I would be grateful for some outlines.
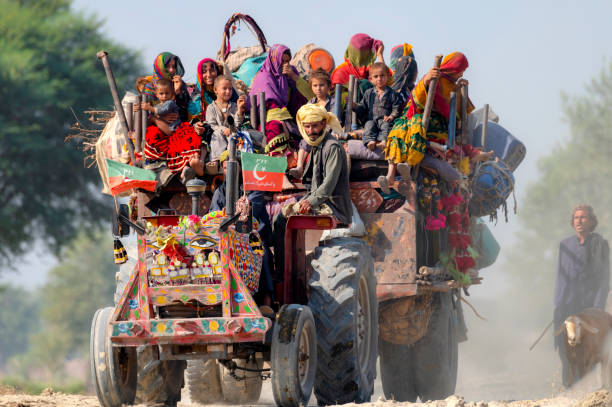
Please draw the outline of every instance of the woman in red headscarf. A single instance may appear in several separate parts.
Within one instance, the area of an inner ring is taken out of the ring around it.
[[[453,52],[444,58],[439,69],[433,68],[421,79],[411,93],[403,114],[394,122],[394,126],[388,136],[385,154],[389,164],[389,170],[385,180],[379,178],[379,182],[387,184],[392,183],[395,176],[397,164],[404,163],[415,166],[423,159],[429,141],[445,144],[448,137],[448,124],[450,119],[455,120],[459,117],[449,118],[450,110],[450,93],[457,90],[463,83],[467,84],[467,80],[461,78],[468,67],[468,61],[464,54],[457,52]],[[427,130],[422,127],[422,117],[426,102],[429,83],[435,78],[439,80],[435,91],[433,106]],[[475,108],[468,99],[467,113],[469,113]],[[457,114],[461,111],[461,98],[458,99]]]

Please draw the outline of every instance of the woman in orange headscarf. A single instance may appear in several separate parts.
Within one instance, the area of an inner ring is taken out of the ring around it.
[[[466,80],[462,78],[464,72],[468,67],[468,61],[464,54],[457,52],[453,52],[444,58],[439,69],[433,68],[421,79],[411,93],[403,114],[394,122],[394,126],[388,136],[385,154],[389,164],[388,176],[379,178],[379,183],[387,184],[385,188],[394,180],[397,165],[401,163],[416,165],[421,161],[425,153],[428,141],[434,141],[441,144],[445,144],[448,137],[448,125],[450,118],[455,120],[459,117],[449,118],[450,110],[450,93],[457,90]],[[434,96],[434,101],[428,127],[424,129],[422,125],[422,117],[427,98],[428,84],[437,77],[438,82]],[[475,108],[468,99],[467,111],[469,113]],[[458,100],[457,115],[461,110],[461,99]]]

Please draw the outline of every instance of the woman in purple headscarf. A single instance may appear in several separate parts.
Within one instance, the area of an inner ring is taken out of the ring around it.
[[[275,44],[268,51],[268,55],[261,68],[252,81],[250,95],[257,95],[261,92],[265,92],[265,102],[267,113],[265,125],[266,129],[267,143],[266,152],[273,155],[284,154],[291,134],[299,141],[299,132],[293,119],[298,109],[314,96],[308,83],[298,75],[296,68],[290,65],[291,55],[289,48],[280,44]]]

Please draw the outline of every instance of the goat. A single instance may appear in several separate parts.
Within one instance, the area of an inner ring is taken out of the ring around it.
[[[594,308],[589,308],[568,317],[555,333],[555,337],[564,331],[566,344],[565,349],[569,367],[569,384],[570,386],[601,362],[601,376],[602,386],[609,389],[612,385],[610,374],[610,364],[611,360],[609,341],[609,335],[612,328],[612,315],[600,309]]]

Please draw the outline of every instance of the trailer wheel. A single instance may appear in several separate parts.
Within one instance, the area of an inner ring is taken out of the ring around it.
[[[444,399],[454,393],[456,385],[458,362],[458,343],[456,333],[456,325],[455,312],[451,297],[453,293],[440,293],[434,303],[436,307],[431,317],[428,331],[423,338],[416,342],[413,348],[415,383],[419,396],[423,401]]]
[[[123,404],[132,404],[135,398],[136,390],[137,365],[136,360],[136,349],[132,347],[113,347],[110,340],[108,325],[113,313],[113,308],[107,307],[96,310],[92,322],[90,336],[90,371],[93,384],[100,404],[104,407],[119,407]]]
[[[281,407],[292,407],[307,406],[311,396],[315,378],[317,358],[315,321],[309,308],[302,305],[291,304],[282,306],[273,331],[271,351],[272,389],[276,404]]]
[[[418,395],[415,385],[415,380],[413,370],[414,359],[411,346],[394,344],[380,339],[379,347],[381,380],[384,394],[387,400],[395,400],[401,402],[415,402]]]
[[[217,404],[223,400],[223,395],[221,389],[221,383],[218,363],[216,359],[210,359],[206,360],[189,360],[187,363],[186,376],[191,400],[196,403],[203,404]]]
[[[317,373],[315,379],[315,393],[319,405],[342,404],[352,402],[366,402],[370,400],[376,375],[376,368],[378,332],[378,304],[376,294],[376,281],[370,249],[364,241],[357,238],[344,237],[327,240],[315,249],[310,280],[310,296],[308,304],[315,318],[317,335]]]
[[[184,371],[186,367],[186,362],[179,360],[171,360],[161,361],[156,358],[154,346],[142,346],[137,349],[138,359],[138,372],[137,389],[135,402],[149,405],[152,404],[162,403],[166,406],[173,407],[181,398],[181,390],[184,385]]]
[[[234,373],[239,379],[232,376],[231,371],[224,366],[220,364],[221,374],[221,388],[225,401],[232,404],[249,404],[257,402],[259,400],[262,388],[262,378],[260,372],[253,372],[237,369]],[[263,361],[260,359],[233,359],[238,367],[256,370],[261,370],[263,367]]]

